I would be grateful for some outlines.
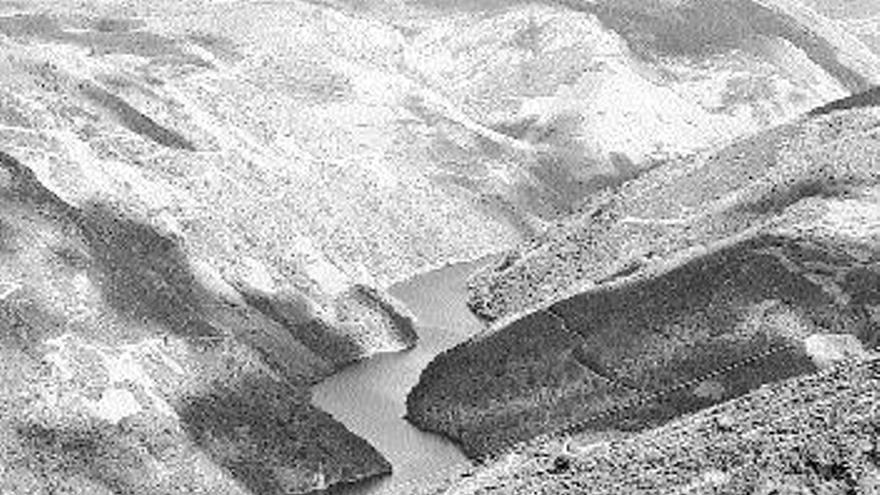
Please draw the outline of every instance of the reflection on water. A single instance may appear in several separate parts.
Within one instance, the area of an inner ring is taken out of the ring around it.
[[[465,340],[482,329],[481,323],[466,309],[466,278],[476,268],[488,262],[487,260],[451,265],[394,285],[389,292],[407,305],[419,320],[419,342],[415,348],[401,353],[380,355],[347,368],[315,387],[313,403],[331,414],[356,434],[367,440],[392,463],[394,475],[381,479],[332,491],[349,495],[378,495],[388,493],[398,484],[434,474],[451,466],[467,462],[463,454],[450,442],[439,436],[420,431],[404,420],[406,393],[417,383],[420,373],[437,354]]]

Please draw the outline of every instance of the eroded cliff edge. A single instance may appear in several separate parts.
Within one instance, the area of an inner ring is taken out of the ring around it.
[[[639,430],[744,393],[764,383],[810,372],[835,357],[860,354],[877,346],[880,261],[880,138],[880,110],[866,106],[807,118],[739,140],[717,151],[658,170],[622,186],[577,219],[549,232],[544,242],[517,253],[472,280],[472,306],[478,314],[497,319],[490,330],[436,358],[408,398],[408,416],[419,425],[457,439],[473,457],[499,452],[511,443],[597,417],[604,418],[593,429]],[[705,380],[684,390],[675,387],[705,376]],[[623,414],[614,413],[634,400],[640,404]]]

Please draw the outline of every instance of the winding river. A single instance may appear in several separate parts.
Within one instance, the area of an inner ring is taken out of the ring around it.
[[[467,310],[465,285],[468,274],[490,260],[484,259],[476,262],[454,264],[415,277],[390,287],[389,292],[407,305],[419,321],[419,342],[415,348],[401,353],[379,355],[347,368],[313,388],[313,404],[331,414],[354,433],[364,438],[382,453],[392,464],[393,474],[385,478],[331,490],[346,495],[389,495],[403,483],[411,482],[468,461],[455,445],[440,436],[420,431],[404,420],[406,394],[417,382],[421,372],[436,355],[482,330],[481,323]]]

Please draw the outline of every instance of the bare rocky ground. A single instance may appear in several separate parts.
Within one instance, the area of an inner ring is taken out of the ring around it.
[[[389,284],[444,263],[477,258],[534,237],[570,213],[592,208],[599,192],[735,139],[797,118],[801,113],[880,82],[880,61],[855,39],[822,17],[781,2],[698,2],[692,6],[623,2],[576,3],[410,2],[385,4],[231,1],[0,1],[0,401],[0,493],[213,493],[294,494],[387,472],[390,466],[371,447],[309,404],[309,386],[355,359],[415,344],[409,313],[383,292]],[[830,218],[849,218],[873,203],[865,196],[833,198]],[[743,355],[796,337],[749,329]],[[801,301],[807,309],[843,305],[830,282]],[[864,337],[868,316],[856,312],[821,317]],[[590,353],[571,353],[563,367],[576,375],[596,363]],[[784,302],[754,310],[792,319]],[[797,348],[786,356],[796,368],[814,366]],[[870,111],[851,124],[868,134]],[[568,334],[547,332],[564,345]],[[826,234],[837,243],[834,221]],[[659,372],[657,383],[676,378]],[[715,398],[718,387],[700,389]],[[860,255],[845,252],[842,264]]]

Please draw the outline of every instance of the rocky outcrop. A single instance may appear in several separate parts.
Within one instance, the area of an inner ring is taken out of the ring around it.
[[[633,494],[678,493],[708,494],[803,493],[807,494],[836,493],[872,494],[880,488],[880,446],[877,441],[880,419],[876,405],[880,397],[880,360],[876,356],[868,360],[843,364],[819,374],[789,380],[766,386],[743,397],[677,420],[657,429],[624,438],[600,441],[577,435],[540,442],[509,455],[460,480],[428,488],[413,489],[411,493],[428,494],[452,493],[463,495],[490,492],[500,494]]]
[[[514,255],[473,281],[472,305],[479,314],[502,318],[490,330],[436,358],[408,398],[408,416],[419,425],[460,440],[471,455],[479,456],[505,449],[510,443],[588,420],[592,429],[641,429],[742,394],[766,382],[810,372],[826,364],[828,355],[845,355],[852,341],[816,335],[852,335],[867,349],[877,346],[880,269],[879,110],[861,107],[802,120],[736,142],[713,153],[654,172],[628,184],[576,220],[549,233],[544,243]],[[512,313],[514,308],[528,308],[525,313]]]

